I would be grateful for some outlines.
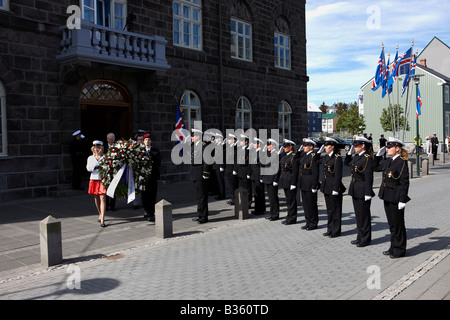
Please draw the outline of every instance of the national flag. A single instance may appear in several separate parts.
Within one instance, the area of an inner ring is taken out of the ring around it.
[[[388,84],[387,82],[389,89],[390,87],[390,92],[392,92],[392,88],[393,84],[397,79],[397,75],[395,70],[397,65],[398,65],[399,60],[398,55],[398,49],[393,63],[391,68],[392,72],[390,72],[390,76],[388,78]]]
[[[410,69],[412,50],[412,46],[407,52],[400,57],[398,63],[395,68],[394,72],[394,76],[396,77],[403,74],[408,74],[410,73]]]
[[[412,62],[410,68],[410,72],[405,78],[402,89],[402,96],[403,96],[408,86],[411,79],[412,78],[413,78],[415,74],[416,66],[417,57],[416,55],[414,62]]]
[[[418,118],[421,114],[422,101],[420,91],[418,86],[417,89],[417,98],[416,111],[416,115]]]
[[[178,143],[182,143],[187,138],[186,133],[188,131],[186,131],[183,119],[183,116],[181,111],[179,105],[177,105],[176,115],[175,132],[176,135],[178,140]],[[183,152],[182,148],[181,151],[182,152]]]
[[[374,80],[372,86],[372,90],[375,91],[379,88],[384,86],[383,85],[384,81],[386,74],[385,76],[385,71],[386,67],[385,60],[384,48],[383,48],[379,58]]]

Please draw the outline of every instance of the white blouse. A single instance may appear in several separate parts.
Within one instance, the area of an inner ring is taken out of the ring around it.
[[[87,171],[91,172],[90,179],[93,180],[101,180],[100,176],[98,172],[99,161],[103,158],[103,156],[98,160],[96,159],[94,155],[92,155],[88,157],[86,167]]]

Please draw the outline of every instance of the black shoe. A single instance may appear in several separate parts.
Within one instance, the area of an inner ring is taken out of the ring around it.
[[[322,236],[327,236],[331,237],[331,232],[327,232],[322,234],[324,235]]]
[[[309,227],[309,226],[305,229],[309,231],[317,229],[317,227]]]
[[[301,229],[306,230],[309,228],[307,227],[309,226],[305,225],[301,227]]]
[[[191,219],[193,220],[191,221],[197,221],[201,218],[197,217],[195,217]]]
[[[369,245],[370,245],[370,243],[362,244],[363,243],[359,243],[355,245],[358,247],[365,247]]]
[[[279,219],[278,217],[266,217],[267,220],[271,221],[275,221]]]
[[[289,221],[283,220],[285,221],[280,222],[285,225],[289,225],[296,224],[296,222],[294,221]]]
[[[335,238],[340,236],[340,234],[332,234],[328,237],[333,238]]]
[[[198,219],[197,222],[199,224],[207,223],[208,221],[208,219]]]
[[[404,255],[400,255],[390,254],[390,258],[392,259],[396,259],[399,258],[404,257]]]
[[[385,255],[389,255],[389,257],[392,253],[392,251],[390,250],[385,250],[387,251],[383,251],[382,254]]]
[[[351,243],[352,244],[356,245],[360,243],[360,241],[358,240],[352,240]]]

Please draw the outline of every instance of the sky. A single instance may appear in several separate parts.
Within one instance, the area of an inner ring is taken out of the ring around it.
[[[374,76],[383,43],[387,60],[390,51],[392,62],[399,46],[399,56],[406,52],[414,40],[414,50],[420,53],[435,36],[445,43],[450,46],[450,0],[396,0],[386,1],[354,0],[344,1],[322,0],[306,0],[306,9],[307,67],[309,77],[308,88],[308,103],[313,103],[318,107],[324,102],[329,106],[337,102],[356,102],[362,86]]]

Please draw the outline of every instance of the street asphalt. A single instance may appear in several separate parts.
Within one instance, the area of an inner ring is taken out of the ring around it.
[[[251,301],[259,305],[275,300],[450,300],[450,223],[448,205],[450,178],[450,164],[437,163],[430,167],[430,174],[412,178],[409,193],[412,200],[407,204],[405,216],[408,240],[406,257],[393,260],[381,253],[389,247],[389,231],[382,201],[377,197],[372,200],[372,244],[361,249],[349,243],[356,238],[356,227],[351,198],[345,194],[343,204],[342,235],[336,239],[322,236],[326,229],[326,210],[323,195],[319,193],[319,229],[310,231],[302,230],[304,224],[303,209],[299,206],[298,224],[285,226],[278,221],[266,221],[268,214],[241,220],[234,218],[234,207],[221,200],[209,197],[209,223],[199,225],[191,219],[196,216],[195,196],[192,183],[159,184],[158,200],[167,199],[173,206],[173,236],[165,239],[156,237],[154,223],[144,219],[142,209],[134,209],[122,199],[117,201],[117,211],[106,211],[106,228],[100,228],[93,197],[81,191],[68,191],[56,197],[0,203],[0,300],[158,300],[202,301],[209,300]],[[63,264],[46,268],[40,265],[39,222],[50,215],[62,223]],[[207,311],[191,306],[184,309],[177,304],[174,313]],[[284,191],[279,189],[282,218],[286,215]],[[375,173],[374,192],[378,192],[382,173]],[[348,187],[350,178],[346,169],[344,184]],[[215,314],[227,312],[225,307],[219,309],[216,305]]]

